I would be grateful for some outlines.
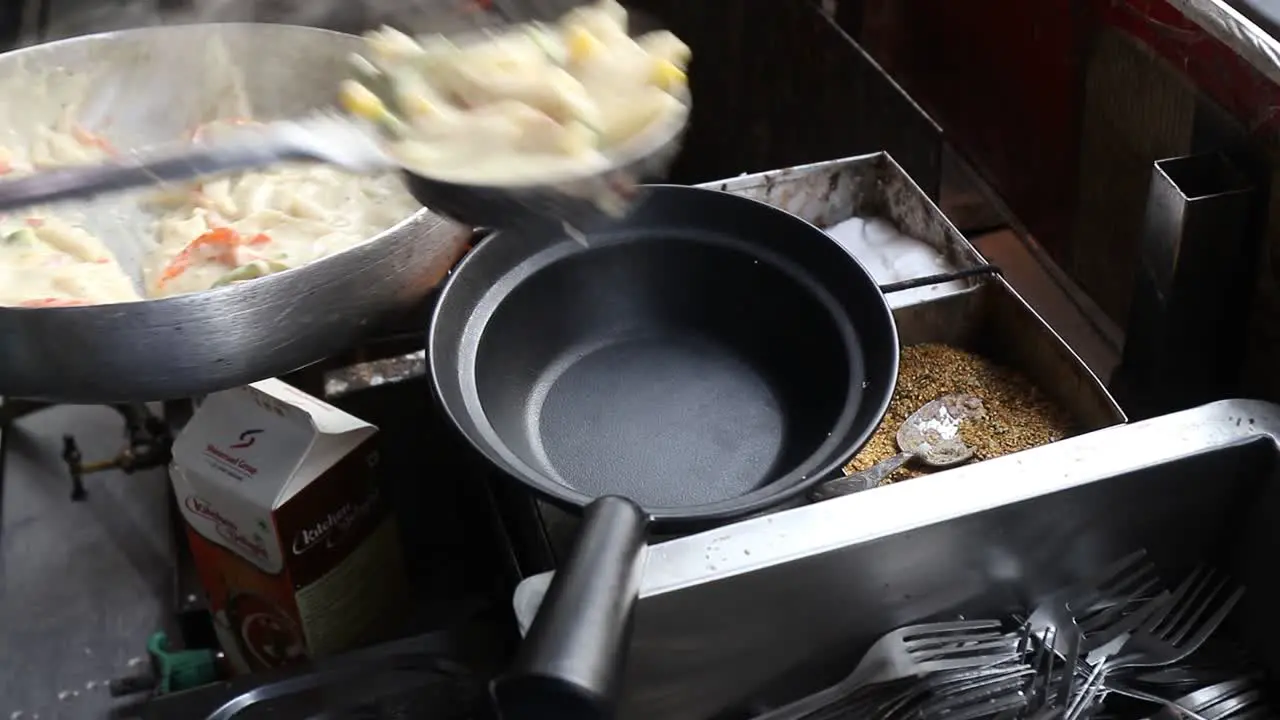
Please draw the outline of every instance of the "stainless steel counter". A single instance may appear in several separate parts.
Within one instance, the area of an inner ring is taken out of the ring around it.
[[[1280,526],[1272,520],[1279,509],[1280,407],[1255,401],[1226,401],[1148,421],[1098,431],[1037,449],[823,503],[787,511],[654,546],[650,552],[639,603],[622,718],[705,719],[755,701],[793,697],[818,688],[847,672],[860,652],[885,630],[927,618],[1002,613],[1027,605],[1044,592],[1085,575],[1137,547],[1145,547],[1162,571],[1185,571],[1207,558],[1250,588],[1235,616],[1250,629],[1236,638],[1257,648],[1280,641],[1280,625],[1270,610],[1280,603],[1280,589],[1272,581],[1274,552],[1280,548]],[[517,596],[529,601],[546,577],[527,580]],[[1277,663],[1274,652],[1260,659]]]

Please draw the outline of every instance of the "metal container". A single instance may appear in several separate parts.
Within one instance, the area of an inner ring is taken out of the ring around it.
[[[365,243],[308,264],[259,279],[193,294],[110,305],[50,309],[0,308],[0,395],[74,403],[157,400],[195,396],[290,372],[352,346],[381,318],[417,305],[441,279],[470,239],[471,231],[422,209]],[[13,74],[50,66],[85,74],[94,81],[80,119],[92,128],[109,127],[112,140],[127,148],[180,139],[200,122],[244,113],[237,100],[242,93],[256,117],[264,120],[293,117],[330,104],[336,79],[345,75],[350,54],[362,48],[358,37],[311,28],[281,25],[233,23],[144,28],[75,38],[0,54],[0,71]],[[134,199],[119,196],[74,207],[86,225],[116,253],[126,271],[138,275],[153,223]]]
[[[1273,610],[1280,601],[1280,590],[1271,580],[1280,531],[1273,518],[1280,509],[1280,407],[1256,401],[1223,401],[1191,410],[1080,436],[1043,447],[863,493],[758,518],[652,547],[642,584],[621,717],[696,720],[795,698],[845,676],[876,637],[898,626],[932,618],[1000,616],[1032,604],[1047,592],[1089,575],[1136,548],[1146,548],[1163,575],[1172,579],[1207,561],[1249,588],[1223,633],[1233,636],[1273,671],[1280,670],[1274,651],[1280,632]]]
[[[825,230],[853,217],[888,219],[905,235],[923,241],[935,249],[957,270],[975,268],[985,263],[978,252],[948,220],[928,196],[886,152],[870,154],[741,176],[736,178],[703,183],[699,187],[715,189],[758,200],[785,210]],[[971,277],[967,282],[969,288],[975,287],[981,280]]]
[[[1247,335],[1254,274],[1249,269],[1256,264],[1262,235],[1259,215],[1261,195],[1245,173],[1223,153],[1212,153],[1157,161],[1153,167],[1146,205],[1139,262],[1135,275],[1122,363],[1116,377],[1117,391],[1140,417],[1149,417],[1237,394],[1243,359],[1239,340]]]
[[[1078,431],[1084,432],[1124,423],[1127,417],[1104,385],[1055,331],[1000,277],[979,278],[977,287],[958,294],[893,310],[903,346],[925,343],[943,343],[969,350],[1022,373],[1071,415]]]

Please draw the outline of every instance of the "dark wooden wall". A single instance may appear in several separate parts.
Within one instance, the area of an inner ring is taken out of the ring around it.
[[[694,50],[691,78],[694,101],[694,117],[685,151],[676,169],[678,181],[695,182],[886,149],[935,198],[940,170],[941,142],[939,130],[836,25],[806,0],[634,0],[627,5],[652,16],[682,37]]]

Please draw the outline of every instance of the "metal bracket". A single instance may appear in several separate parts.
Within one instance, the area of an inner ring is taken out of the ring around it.
[[[83,500],[87,495],[83,480],[85,475],[116,469],[128,474],[167,465],[171,458],[172,434],[166,422],[141,403],[130,403],[110,406],[124,417],[126,444],[114,457],[103,460],[84,462],[76,439],[71,435],[63,435],[63,460],[67,465],[72,483],[70,498],[74,501]]]

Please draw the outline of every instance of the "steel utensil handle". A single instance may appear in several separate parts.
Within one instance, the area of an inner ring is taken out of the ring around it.
[[[956,271],[926,276],[885,284],[879,286],[882,293],[887,294],[959,280],[988,275],[1000,275],[1003,271],[997,266],[989,263]]]
[[[231,144],[225,143],[206,149],[187,147],[177,151],[143,153],[100,164],[69,167],[43,171],[15,179],[0,181],[0,213],[33,206],[63,201],[89,199],[100,195],[212,175],[252,169],[277,163],[284,159],[305,159],[280,146],[269,146],[262,141]]]
[[[914,458],[915,454],[903,452],[886,459],[867,469],[848,476],[840,477],[827,481],[817,486],[810,494],[810,499],[816,502],[856,493],[875,488],[887,477]]]
[[[599,498],[586,507],[581,529],[567,562],[555,575],[510,670],[492,682],[491,693],[502,720],[595,720],[613,717],[617,692],[632,625],[632,616],[647,551],[646,538],[649,517],[637,504],[625,498],[609,496]]]

